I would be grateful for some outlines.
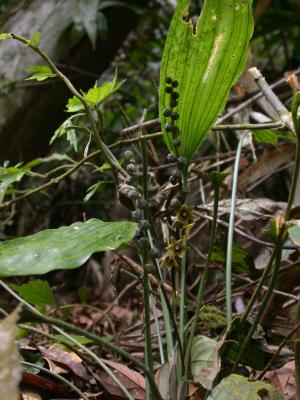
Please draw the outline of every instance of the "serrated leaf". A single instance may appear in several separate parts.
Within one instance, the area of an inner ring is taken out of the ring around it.
[[[19,392],[18,387],[21,380],[21,373],[19,363],[19,356],[15,341],[17,330],[17,326],[16,324],[18,319],[19,309],[16,309],[0,323],[0,399],[19,400]]]
[[[252,400],[261,400],[262,398],[266,398],[269,400],[283,400],[282,396],[278,393],[276,389],[271,385],[261,381],[252,381],[249,379],[240,375],[232,374],[221,381],[213,390],[207,400],[239,400],[243,399]]]
[[[33,36],[28,40],[27,41],[27,45],[37,46],[39,42],[40,38],[40,34],[39,32],[35,32]]]
[[[31,304],[36,305],[50,305],[54,307],[56,306],[56,302],[54,294],[47,281],[40,280],[36,280],[20,285],[13,285],[13,289],[26,301]]]
[[[86,93],[84,95],[85,100],[94,108],[99,106],[103,103],[124,84],[125,80],[117,82],[117,73],[116,71],[114,78],[111,82],[106,82],[100,86],[97,86],[97,81],[93,87]],[[67,112],[77,112],[85,109],[80,100],[74,96],[68,100],[67,107]]]
[[[218,354],[218,343],[214,340],[208,337],[201,335],[197,335],[193,341],[191,353],[191,369],[194,381],[199,382],[202,386],[208,390],[211,390],[213,385],[214,380],[219,372],[221,367],[220,358]]]
[[[160,75],[160,88],[159,111],[165,140],[169,149],[174,152],[174,148],[171,134],[166,132],[165,124],[171,121],[163,115],[163,110],[170,107],[170,95],[165,92],[167,76],[179,83],[176,91],[180,94],[177,110],[179,118],[175,125],[180,129],[178,139],[182,142],[178,152],[190,160],[197,149],[207,136],[217,117],[224,109],[230,89],[234,84],[243,70],[246,62],[249,41],[253,31],[253,20],[251,12],[252,0],[206,0],[195,28],[192,21],[188,16],[190,0],[178,0],[177,7],[170,26],[164,50]]]
[[[0,169],[0,204],[2,204],[5,195],[7,190],[12,183],[18,182],[22,179],[25,173],[25,170],[21,168],[15,167],[10,167],[6,168],[2,167]]]
[[[43,81],[49,78],[52,78],[56,76],[56,74],[52,72],[51,68],[45,65],[34,65],[36,66],[32,66],[25,69],[27,73],[32,73],[32,75],[28,78],[25,80],[32,80]]]
[[[0,36],[0,41],[5,40],[11,37],[11,34],[9,33],[1,33]]]
[[[106,222],[96,219],[91,219],[85,222],[77,222],[69,226],[65,226],[57,229],[49,229],[30,236],[18,238],[0,243],[0,276],[21,276],[42,274],[59,269],[71,269],[76,268],[83,264],[94,253],[118,248],[122,244],[127,242],[133,238],[137,224],[132,222],[125,221],[119,222]]]

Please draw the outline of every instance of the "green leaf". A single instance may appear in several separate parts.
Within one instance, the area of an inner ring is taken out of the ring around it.
[[[20,285],[12,285],[13,289],[17,291],[20,296],[26,301],[31,304],[36,305],[50,305],[54,307],[56,306],[56,302],[54,294],[47,281],[40,280],[36,280]]]
[[[213,390],[207,400],[239,400],[243,399],[252,400],[261,400],[265,398],[269,400],[283,400],[283,398],[272,385],[266,383],[261,381],[252,381],[245,377],[238,375],[232,374],[221,381]]]
[[[33,75],[26,79],[27,80],[32,80],[43,81],[49,78],[52,78],[56,76],[56,74],[52,72],[51,68],[45,65],[37,65],[33,66],[26,68],[26,72],[31,73]]]
[[[93,344],[93,341],[83,336],[77,335],[71,335],[76,341],[83,345]],[[67,338],[63,335],[55,335],[53,336],[59,339],[63,339],[64,341],[69,343],[70,345],[75,346],[74,342]]]
[[[206,390],[211,390],[213,385],[214,380],[219,372],[221,367],[220,358],[218,354],[218,343],[214,340],[208,337],[201,335],[197,335],[193,341],[191,353],[191,369],[194,381],[199,382]]]
[[[17,167],[7,167],[9,168],[0,167],[0,204],[2,204],[5,195],[10,185],[16,182],[19,182],[23,177],[25,173],[25,170]]]
[[[100,181],[95,184],[91,186],[87,189],[87,192],[84,198],[84,202],[86,202],[92,198],[95,194],[106,182]]]
[[[103,103],[124,84],[125,80],[117,82],[117,70],[114,77],[114,79],[110,82],[106,82],[100,86],[97,86],[97,81],[93,87],[86,93],[84,95],[85,100],[94,108],[98,107]],[[77,112],[81,110],[84,110],[84,106],[82,104],[79,99],[74,96],[68,100],[67,107],[67,112]]]
[[[300,226],[295,225],[291,227],[288,230],[289,237],[291,240],[295,245],[300,247]]]
[[[234,272],[239,273],[244,273],[248,274],[252,278],[256,278],[261,273],[255,268],[255,264],[252,256],[239,245],[235,243],[233,243],[232,261],[234,270]],[[223,249],[219,248],[220,247],[215,246],[213,251],[212,260],[216,262],[224,263],[225,265],[226,259],[226,255]]]
[[[40,38],[40,34],[39,32],[35,32],[33,36],[32,35],[31,39],[27,40],[27,45],[37,46],[39,42]]]
[[[228,363],[234,363],[245,339],[252,325],[252,321],[250,319],[241,324],[239,316],[233,320],[233,321],[229,330],[226,335],[225,341],[224,342],[220,349],[221,358]],[[260,328],[255,333],[251,339],[249,344],[246,349],[242,358],[241,363],[257,370],[263,370],[273,355],[273,351],[268,347],[265,339],[263,330]],[[286,351],[284,354],[283,352],[278,356],[277,356],[271,368],[278,368],[293,359],[293,352]]]
[[[11,38],[11,34],[9,33],[1,33],[0,36],[0,41],[5,40],[9,38]]]
[[[74,23],[80,26],[78,27],[83,26],[91,42],[93,48],[94,50],[96,46],[97,36],[97,19],[99,0],[77,0],[77,11],[74,15]]]
[[[18,238],[0,243],[0,276],[22,276],[40,274],[44,274],[50,271],[60,269],[71,269],[76,268],[83,264],[94,253],[118,248],[122,244],[127,242],[133,238],[136,228],[136,223],[126,221],[118,222],[106,222],[96,219],[91,219],[86,222],[79,222],[56,229],[49,229],[30,236]]]
[[[253,32],[253,20],[251,12],[252,0],[215,0],[205,1],[201,15],[194,28],[192,20],[188,18],[190,0],[178,0],[177,7],[171,23],[164,50],[160,75],[160,88],[159,111],[165,140],[169,149],[174,152],[171,134],[166,132],[165,124],[171,120],[163,115],[163,110],[170,107],[170,95],[165,92],[167,76],[179,83],[176,89],[179,95],[177,111],[179,115],[176,125],[179,129],[178,139],[182,142],[178,152],[190,160],[197,149],[207,136],[217,117],[224,109],[230,89],[235,83],[245,67],[248,50],[248,44]]]
[[[19,400],[19,392],[18,387],[21,380],[21,373],[19,365],[19,356],[15,340],[17,332],[17,322],[19,313],[19,309],[16,309],[0,323],[0,372],[0,399]]]

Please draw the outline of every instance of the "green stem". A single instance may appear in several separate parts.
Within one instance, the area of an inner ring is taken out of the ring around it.
[[[39,47],[35,45],[30,43],[29,41],[22,37],[11,32],[11,37],[16,40],[21,42],[29,47],[41,57],[48,64],[52,71],[54,73],[63,81],[73,95],[77,97],[81,102],[89,119],[92,129],[95,140],[97,144],[102,151],[107,161],[111,166],[112,168],[126,178],[128,176],[127,172],[123,169],[115,157],[108,148],[102,140],[94,118],[92,112],[92,110],[89,104],[84,97],[77,90],[70,81],[56,66],[46,53],[43,52]]]
[[[250,300],[247,306],[246,310],[241,319],[241,323],[244,323],[249,315],[253,307],[257,300],[264,283],[264,282],[271,271],[276,255],[277,251],[276,246],[273,250],[273,251],[267,266],[264,270],[262,275],[254,292],[252,295]]]
[[[209,246],[208,253],[203,273],[198,290],[197,295],[196,304],[196,308],[191,328],[187,347],[185,360],[185,364],[187,371],[189,370],[188,366],[190,361],[192,345],[196,330],[198,320],[203,303],[204,293],[208,277],[209,269],[216,237],[217,227],[218,208],[219,198],[219,185],[215,185],[214,197],[213,218],[211,231],[210,236]]]
[[[75,392],[83,399],[85,400],[89,400],[89,398],[78,388],[70,381],[66,379],[60,375],[55,373],[50,370],[39,365],[36,365],[32,363],[24,361],[21,360],[20,363],[25,367],[34,368],[40,370],[45,373],[55,378],[67,386],[68,386]]]
[[[228,231],[227,251],[226,258],[226,305],[227,323],[227,327],[229,327],[232,321],[232,259],[233,237],[235,213],[237,193],[238,176],[240,159],[244,140],[248,133],[249,132],[244,132],[240,137],[237,149],[234,170],[232,188],[232,190],[230,216]]]
[[[273,293],[279,272],[280,267],[281,263],[282,253],[282,249],[284,242],[283,238],[285,230],[285,226],[282,226],[280,231],[276,245],[275,252],[275,260],[272,274],[268,289],[264,295],[262,303],[250,329],[243,343],[236,359],[234,365],[232,369],[232,374],[234,372],[240,362],[249,343],[258,326],[261,322],[265,312]]]
[[[46,316],[41,313],[19,296],[7,285],[0,279],[0,285],[22,304],[24,304],[29,311],[33,314],[34,318],[38,321],[44,322],[53,326],[68,330],[88,338],[96,344],[113,352],[133,363],[136,367],[142,370],[146,375],[150,383],[151,388],[154,394],[155,393],[158,400],[162,400],[153,376],[150,372],[148,368],[140,361],[129,353],[110,342],[107,338],[95,335],[85,330],[68,323],[64,321],[49,317]],[[60,333],[67,337],[67,338],[71,340],[71,337],[74,340],[71,336],[60,330]]]

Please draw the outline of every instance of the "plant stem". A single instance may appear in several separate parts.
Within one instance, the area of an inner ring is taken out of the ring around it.
[[[21,360],[20,362],[24,367],[28,367],[37,369],[55,378],[64,384],[68,386],[75,392],[83,399],[85,400],[89,400],[89,398],[78,388],[70,381],[66,379],[60,375],[50,370],[39,365],[36,365],[32,363],[24,361]]]
[[[52,71],[54,73],[61,79],[68,88],[72,94],[78,98],[81,102],[89,119],[92,129],[95,140],[97,144],[102,151],[107,161],[111,166],[112,168],[126,178],[128,176],[127,172],[123,169],[115,157],[108,148],[102,140],[94,118],[92,112],[92,110],[89,104],[84,97],[77,90],[70,81],[56,66],[46,53],[43,52],[39,47],[35,45],[30,43],[29,41],[22,37],[11,32],[11,37],[16,40],[21,42],[29,47],[39,55],[48,64]]]
[[[275,260],[272,274],[268,289],[265,294],[262,303],[250,329],[243,343],[236,359],[234,365],[232,369],[233,374],[242,358],[243,355],[251,339],[262,319],[273,293],[274,288],[277,281],[279,270],[281,264],[282,250],[283,244],[285,239],[283,238],[285,230],[285,226],[283,225],[280,230],[274,253],[275,253]]]
[[[49,317],[48,317],[41,313],[19,296],[7,285],[0,279],[0,285],[22,304],[24,304],[29,311],[33,314],[34,318],[38,321],[44,322],[48,324],[68,330],[91,339],[94,343],[106,348],[131,362],[138,368],[142,370],[146,375],[149,380],[152,390],[155,394],[158,400],[162,400],[159,392],[153,377],[148,368],[140,361],[129,353],[110,342],[108,338],[97,336],[85,330],[68,323],[64,321]],[[74,341],[74,338],[62,330],[61,329],[58,331],[69,339]]]
[[[298,329],[297,328],[295,336],[295,340],[296,340],[294,348],[295,352],[295,368],[296,386],[297,397],[299,400],[300,396],[300,330]],[[296,326],[297,327],[300,323],[300,303],[298,303],[297,311]]]
[[[233,236],[234,228],[234,224],[236,203],[237,191],[238,178],[239,166],[241,155],[242,148],[244,140],[248,133],[249,132],[244,132],[240,137],[237,149],[233,175],[232,190],[231,202],[230,217],[228,231],[227,251],[226,256],[226,305],[227,323],[227,327],[229,327],[232,321],[232,258]]]
[[[203,302],[204,293],[207,281],[211,259],[215,242],[217,229],[218,206],[219,200],[219,185],[215,185],[214,198],[214,206],[212,226],[211,228],[209,246],[207,257],[200,284],[198,289],[196,303],[196,308],[190,332],[186,353],[185,360],[185,365],[188,372],[189,369],[188,365],[190,360],[192,345],[196,330],[198,320]]]

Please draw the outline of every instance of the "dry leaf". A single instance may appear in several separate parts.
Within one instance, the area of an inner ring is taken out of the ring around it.
[[[88,375],[86,370],[82,364],[82,361],[75,353],[66,351],[56,345],[53,345],[47,349],[42,347],[38,347],[44,357],[49,360],[53,361],[53,362],[61,364],[63,367],[68,369],[78,376],[83,379],[88,380]]]
[[[16,322],[17,322],[19,314],[19,308],[17,308],[0,323],[0,400],[19,400],[19,391],[18,386],[21,379],[21,374],[19,362],[19,354],[15,343],[15,339],[17,328]]]

